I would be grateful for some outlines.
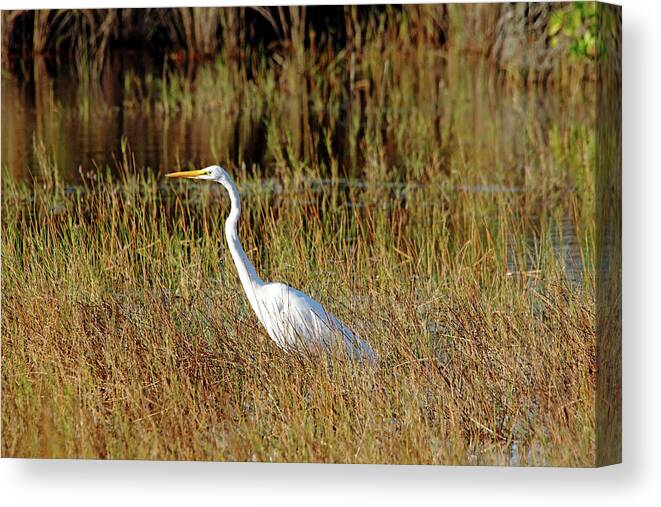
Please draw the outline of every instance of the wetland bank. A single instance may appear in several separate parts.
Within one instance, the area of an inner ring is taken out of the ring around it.
[[[81,60],[78,45],[58,63],[38,58],[2,70],[2,456],[387,463],[505,464],[587,466],[595,462],[595,229],[593,64],[589,57],[564,58],[572,40],[562,41],[542,59],[531,58],[529,47],[483,27],[518,6],[454,6],[369,9],[339,8],[343,27],[336,38],[316,32],[313,9],[286,8],[282,18],[272,17],[275,43],[214,46],[205,57],[182,59],[176,43],[163,54],[109,49],[96,73],[92,52]],[[337,361],[320,363],[280,351],[260,328],[243,295],[224,240],[223,223],[230,206],[222,190],[211,185],[165,184],[164,172],[219,163],[229,170],[243,195],[240,234],[246,251],[264,280],[283,281],[313,296],[370,342],[381,359],[377,369],[362,369]],[[217,9],[220,29],[239,32],[248,23],[245,10]],[[522,24],[525,33],[547,37],[552,7],[530,7],[545,24]]]

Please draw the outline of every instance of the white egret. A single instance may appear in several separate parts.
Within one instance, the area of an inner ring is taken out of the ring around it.
[[[242,285],[252,309],[272,340],[283,349],[301,348],[307,350],[329,350],[337,347],[354,359],[376,361],[377,357],[370,345],[354,333],[338,319],[325,309],[316,301],[300,291],[281,283],[266,283],[258,275],[253,265],[245,253],[238,236],[237,225],[241,212],[239,192],[229,174],[222,167],[214,165],[199,170],[175,172],[165,175],[169,178],[183,178],[214,181],[224,186],[229,193],[231,209],[225,224],[226,239]]]

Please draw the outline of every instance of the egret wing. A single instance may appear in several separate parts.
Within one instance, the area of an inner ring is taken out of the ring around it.
[[[263,322],[270,336],[282,347],[299,347],[328,349],[338,344],[342,345],[347,353],[356,358],[364,357],[375,360],[376,356],[368,343],[361,339],[338,319],[324,308],[321,304],[302,292],[286,285],[277,283],[264,286],[260,295],[264,307]]]

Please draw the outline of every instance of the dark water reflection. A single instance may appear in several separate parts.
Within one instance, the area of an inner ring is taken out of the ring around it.
[[[266,122],[273,119],[266,110],[236,111],[242,107],[221,96],[195,98],[204,104],[185,113],[154,108],[149,86],[163,74],[163,68],[142,54],[121,53],[112,56],[99,81],[80,81],[68,75],[51,76],[42,60],[31,60],[27,80],[5,71],[2,75],[2,165],[20,177],[36,173],[35,142],[43,142],[47,152],[53,156],[61,175],[68,181],[79,180],[79,167],[84,170],[115,165],[123,137],[127,140],[138,167],[161,171],[176,167],[221,163],[231,168],[241,164],[261,166],[261,175],[269,176],[273,161],[266,148]],[[384,157],[389,165],[408,165],[418,149],[430,160],[441,161],[441,167],[450,165],[457,139],[461,139],[463,152],[498,157],[500,165],[508,165],[519,180],[513,183],[524,185],[526,176],[526,161],[533,142],[548,142],[548,134],[556,127],[564,128],[571,122],[583,122],[591,110],[579,100],[569,104],[562,94],[543,90],[521,93],[506,89],[494,78],[486,78],[472,68],[455,70],[456,78],[448,78],[443,71],[437,70],[438,86],[443,88],[441,99],[433,98],[428,102],[404,104],[391,121],[397,123],[416,114],[425,115],[426,126],[434,119],[434,131],[410,133],[412,143],[418,143],[403,156],[393,144],[406,144],[409,140],[393,139],[397,131],[384,133]],[[312,110],[317,106],[295,96],[283,116],[296,116],[294,124],[282,126],[298,128],[304,133],[293,137],[302,158],[330,176],[323,154],[326,135],[331,135],[332,148],[340,161],[339,176],[365,177],[369,164],[362,138],[365,124],[388,111],[368,112],[349,117],[349,112],[365,106],[347,99],[338,118],[333,119],[330,133],[328,123],[314,118],[333,115]],[[191,77],[214,65],[210,62],[201,64],[197,71],[180,72]],[[532,141],[524,132],[527,128],[541,137]],[[302,153],[306,139],[312,139],[309,153]],[[494,185],[502,184],[494,174]],[[309,120],[301,126],[301,118]]]
[[[43,142],[47,152],[52,155],[61,174],[68,181],[78,181],[80,167],[86,170],[96,167],[115,166],[115,160],[120,152],[122,137],[128,141],[138,167],[160,168],[172,166],[176,158],[193,162],[204,157],[208,150],[203,137],[190,135],[190,124],[200,120],[196,118],[183,122],[174,117],[157,114],[143,114],[126,108],[124,93],[124,77],[126,72],[141,68],[132,58],[114,59],[114,64],[108,67],[100,82],[80,82],[70,76],[51,77],[41,61],[35,60],[34,76],[26,81],[3,71],[2,79],[2,145],[3,165],[19,176],[36,175],[35,142]],[[153,65],[148,65],[142,72],[154,72]]]

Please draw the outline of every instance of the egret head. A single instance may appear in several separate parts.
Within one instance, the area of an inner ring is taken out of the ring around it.
[[[189,171],[183,171],[166,174],[166,178],[183,178],[203,180],[209,180],[221,183],[224,181],[230,180],[228,173],[221,167],[217,165],[213,165],[202,169]]]

